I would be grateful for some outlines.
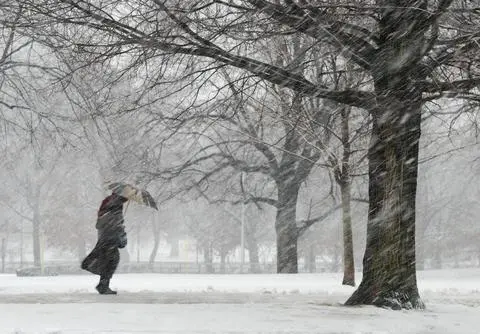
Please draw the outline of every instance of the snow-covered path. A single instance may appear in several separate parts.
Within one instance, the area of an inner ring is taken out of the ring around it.
[[[378,334],[383,333],[457,333],[470,334],[479,333],[479,311],[459,306],[453,307],[433,306],[432,310],[421,312],[398,312],[376,309],[372,307],[352,308],[318,305],[305,303],[237,304],[104,304],[56,304],[0,305],[2,321],[0,328],[1,333],[206,333],[374,333]]]
[[[341,305],[354,289],[339,285],[340,274],[288,275],[173,275],[141,274],[116,275],[111,286],[118,289],[119,296],[99,296],[93,289],[96,282],[96,276],[71,276],[20,278],[10,275],[0,275],[0,333],[204,333],[376,333],[450,333],[475,334],[480,333],[480,270],[469,269],[452,271],[432,271],[419,273],[419,287],[428,308],[424,311],[393,311],[369,307],[345,307]]]

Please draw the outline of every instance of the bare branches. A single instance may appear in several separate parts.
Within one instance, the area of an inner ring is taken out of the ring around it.
[[[475,77],[477,78],[473,78],[443,82],[424,82],[423,87],[424,92],[429,93],[440,93],[444,92],[457,93],[462,93],[480,87],[480,77]]]
[[[318,222],[322,221],[341,207],[341,205],[337,205],[325,213],[317,217],[311,219],[303,220],[297,222],[298,235],[300,236],[307,231],[309,227]]]
[[[326,98],[363,108],[372,107],[374,96],[366,92],[353,90],[343,91],[332,91],[327,88],[311,82],[294,71],[287,70],[262,61],[230,52],[202,37],[191,29],[187,24],[178,18],[160,1],[155,1],[161,10],[165,10],[168,15],[187,35],[179,38],[185,42],[183,43],[173,41],[178,38],[174,35],[162,38],[153,34],[142,31],[138,28],[133,27],[107,16],[104,12],[92,6],[86,1],[77,1],[65,0],[61,2],[68,5],[78,12],[82,13],[83,18],[68,17],[64,18],[55,17],[64,23],[88,27],[109,34],[125,43],[148,49],[155,49],[173,54],[181,54],[211,58],[224,64],[236,67],[250,72],[261,78],[283,87],[290,88],[306,96]],[[40,12],[44,15],[54,15],[46,8],[41,8]]]
[[[230,203],[234,205],[242,204],[247,204],[252,203],[257,205],[260,204],[267,204],[273,207],[278,208],[278,201],[272,198],[259,196],[255,196],[250,194],[248,194],[245,200],[227,201]]]
[[[365,69],[370,69],[372,60],[376,51],[368,39],[373,35],[368,30],[352,24],[339,21],[332,17],[324,14],[316,8],[310,7],[302,7],[292,3],[290,7],[286,7],[262,0],[249,0],[248,2],[256,8],[281,23],[292,28],[297,31],[304,33],[318,40],[325,40],[334,45],[342,52],[346,50],[349,57],[359,65]]]

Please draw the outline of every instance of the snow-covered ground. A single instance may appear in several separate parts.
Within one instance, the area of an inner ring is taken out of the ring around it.
[[[419,288],[428,308],[424,311],[392,311],[368,306],[362,307],[346,307],[341,305],[352,292],[353,288],[340,286],[341,274],[259,275],[181,275],[133,274],[115,275],[111,287],[119,290],[119,296],[99,296],[94,289],[98,279],[94,275],[21,278],[11,275],[0,275],[0,333],[203,333],[356,333],[361,334],[406,333],[453,333],[457,334],[480,333],[480,268],[443,271],[428,271],[419,273]]]

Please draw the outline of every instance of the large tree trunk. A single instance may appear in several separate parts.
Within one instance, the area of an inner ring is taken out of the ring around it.
[[[277,245],[277,273],[298,273],[298,256],[297,252],[298,230],[296,223],[296,210],[299,188],[299,184],[278,184],[278,204],[275,225]]]
[[[420,298],[417,287],[415,249],[415,208],[421,116],[421,91],[410,86],[407,78],[400,89],[387,89],[378,94],[382,106],[372,112],[373,119],[372,140],[369,149],[369,194],[370,200],[367,230],[367,243],[363,263],[363,278],[359,287],[347,301],[346,305],[371,304],[399,309],[404,308],[423,308],[424,305]],[[395,79],[399,82],[398,77],[386,79],[391,81]]]
[[[355,286],[355,271],[354,258],[353,241],[352,230],[351,207],[351,188],[350,182],[348,177],[348,181],[341,184],[342,208],[343,234],[343,256],[344,274],[342,284],[345,285]]]

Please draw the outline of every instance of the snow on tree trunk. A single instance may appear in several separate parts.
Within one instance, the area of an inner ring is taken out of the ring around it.
[[[376,97],[375,104],[369,111],[372,117],[372,136],[368,154],[369,162],[369,209],[367,229],[367,243],[363,263],[363,276],[361,284],[355,292],[347,301],[347,305],[370,304],[396,309],[407,308],[425,308],[418,291],[416,278],[415,229],[416,199],[418,169],[419,143],[421,131],[422,89],[421,84],[425,79],[428,72],[421,63],[430,44],[428,0],[406,0],[400,9],[396,0],[384,0],[378,24],[378,48],[372,60],[372,75]]]
[[[372,114],[373,118],[372,139],[369,150],[369,194],[370,200],[367,230],[367,243],[363,263],[363,278],[359,287],[347,301],[346,305],[367,304],[389,307],[395,309],[424,308],[418,292],[416,276],[415,241],[415,206],[417,183],[419,143],[421,129],[421,93],[413,87],[386,91],[380,105]]]
[[[299,189],[299,185],[295,183],[291,184],[285,183],[284,184],[280,183],[278,186],[278,204],[275,224],[277,247],[277,273],[298,273],[298,256],[297,252],[298,230],[296,223],[296,207]]]

